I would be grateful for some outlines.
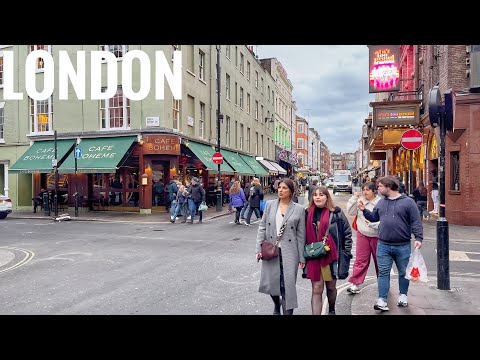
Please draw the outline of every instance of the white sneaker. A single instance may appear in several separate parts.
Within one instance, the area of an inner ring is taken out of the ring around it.
[[[374,309],[377,310],[385,311],[389,311],[388,305],[386,301],[384,299],[380,298],[379,298],[374,306]]]
[[[347,292],[351,294],[358,294],[360,292],[360,288],[356,285],[355,284],[351,285],[351,286],[347,288]]]
[[[398,297],[397,305],[400,306],[404,307],[408,306],[408,300],[407,295],[403,294],[400,294],[399,299]]]

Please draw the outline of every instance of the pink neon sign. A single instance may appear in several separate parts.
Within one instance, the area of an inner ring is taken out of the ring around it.
[[[400,75],[398,62],[399,46],[370,46],[369,49],[370,56],[369,83],[369,93],[392,91],[399,91],[399,85]]]

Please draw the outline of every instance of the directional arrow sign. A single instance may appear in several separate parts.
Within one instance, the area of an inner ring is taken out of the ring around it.
[[[415,150],[421,146],[423,141],[423,137],[421,133],[417,130],[413,129],[411,129],[404,132],[401,138],[401,144],[405,149],[410,150]]]
[[[81,158],[82,154],[82,152],[81,148],[77,147],[75,147],[74,151],[74,155],[76,159],[77,159]]]

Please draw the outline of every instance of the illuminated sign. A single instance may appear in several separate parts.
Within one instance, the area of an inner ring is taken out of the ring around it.
[[[373,126],[405,125],[419,125],[419,110],[418,105],[398,105],[396,106],[383,106],[375,107],[373,113]]]
[[[400,91],[399,54],[400,45],[393,45],[391,46],[369,46],[369,93]]]

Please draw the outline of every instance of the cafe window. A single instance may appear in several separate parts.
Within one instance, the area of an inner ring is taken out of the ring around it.
[[[53,102],[52,97],[45,100],[35,100],[30,97],[30,115],[31,133],[33,134],[50,133],[53,128]]]
[[[126,129],[130,128],[130,100],[124,95],[121,87],[118,87],[115,95],[111,98],[107,100],[101,100],[100,110],[101,124],[102,129],[110,130],[113,129]],[[102,88],[102,92],[105,92],[106,88]]]
[[[456,151],[457,152],[451,152],[451,167],[450,165],[451,173],[451,179],[450,186],[451,190],[460,191],[460,152]]]

